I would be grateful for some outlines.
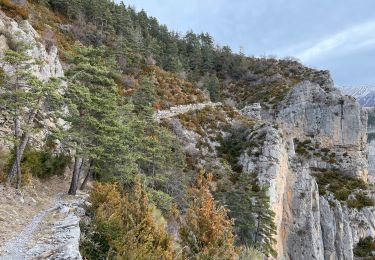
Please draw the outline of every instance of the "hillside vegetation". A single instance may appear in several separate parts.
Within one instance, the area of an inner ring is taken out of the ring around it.
[[[29,50],[34,47],[23,41],[12,42],[4,53],[1,62],[1,108],[7,111],[12,131],[5,137],[9,150],[0,155],[0,181],[21,190],[33,178],[47,179],[62,173],[69,164],[72,177],[68,193],[76,196],[78,189],[86,190],[88,179],[95,182],[91,191],[91,204],[82,223],[81,253],[85,259],[239,259],[257,259],[263,256],[278,256],[274,248],[276,228],[268,194],[268,187],[260,184],[257,174],[246,174],[238,163],[239,156],[245,152],[260,155],[265,136],[261,129],[265,124],[242,115],[238,110],[249,104],[259,102],[267,109],[275,109],[286,93],[298,83],[309,80],[323,86],[330,81],[329,73],[308,68],[293,59],[257,58],[234,52],[227,46],[217,46],[210,34],[189,32],[183,35],[173,32],[143,11],[138,12],[122,3],[117,4],[109,0],[34,0],[20,4],[5,0],[0,2],[3,12],[19,21],[27,18],[39,34],[37,41],[50,49],[57,45],[65,74],[64,78],[39,79],[29,68],[43,61],[32,59]],[[223,102],[222,106],[187,112],[174,118],[157,122],[154,117],[155,111],[188,104],[209,102]],[[47,119],[53,123],[37,146],[33,145],[35,133],[42,130]],[[358,208],[371,204],[367,202],[352,206]],[[187,141],[195,143],[194,147],[186,147]],[[6,66],[18,68],[10,72],[6,70]],[[319,179],[322,183],[327,184],[325,179]],[[248,135],[255,137],[249,141]]]

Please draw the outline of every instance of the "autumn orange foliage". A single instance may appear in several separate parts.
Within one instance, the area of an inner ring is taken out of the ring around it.
[[[158,109],[165,109],[174,106],[179,105],[183,105],[208,101],[208,99],[200,89],[195,86],[191,83],[180,78],[176,74],[169,72],[165,71],[156,66],[150,66],[145,68],[139,76],[141,78],[145,76],[149,77],[154,83],[157,96],[157,102],[153,105]]]
[[[95,186],[91,196],[92,200],[93,208],[95,208],[95,223],[102,232],[109,242],[111,255],[110,259],[173,259],[174,255],[172,245],[172,241],[163,226],[158,226],[153,218],[152,209],[148,202],[147,196],[139,181],[135,185],[132,194],[123,193],[118,184],[109,184],[97,183]]]
[[[29,14],[28,13],[27,7],[24,5],[15,4],[12,0],[0,0],[0,4],[2,8],[3,11],[6,12],[7,15],[14,18],[15,17],[19,16],[23,19],[27,19]]]
[[[234,246],[233,223],[227,216],[227,210],[223,207],[217,206],[209,188],[209,183],[212,178],[210,174],[206,179],[202,172],[197,179],[196,187],[190,188],[190,193],[192,197],[192,201],[187,211],[185,220],[184,220],[180,229],[180,242],[183,249],[183,259],[236,259],[237,253]]]

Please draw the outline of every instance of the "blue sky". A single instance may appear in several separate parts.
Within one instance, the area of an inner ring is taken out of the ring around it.
[[[337,85],[342,86],[370,84],[375,86],[375,0],[230,0],[126,0],[124,4],[134,6],[139,10],[144,9],[148,14],[157,18],[161,23],[166,24],[169,28],[182,33],[190,29],[196,32],[209,32],[219,45],[229,45],[234,50],[239,50],[240,45],[244,50],[246,54],[255,56],[274,55],[278,57],[295,56],[305,64],[316,68],[329,69]]]

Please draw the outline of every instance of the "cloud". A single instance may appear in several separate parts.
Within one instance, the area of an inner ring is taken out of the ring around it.
[[[295,56],[305,62],[309,62],[321,58],[322,56],[342,53],[346,53],[359,51],[368,48],[375,47],[375,20],[368,22],[354,26],[333,35],[319,42],[314,45],[303,50],[296,54]]]

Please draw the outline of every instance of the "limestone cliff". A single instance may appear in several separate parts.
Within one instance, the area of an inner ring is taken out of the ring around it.
[[[360,210],[348,207],[345,203],[338,200],[330,193],[323,195],[319,195],[319,188],[315,176],[316,172],[334,169],[347,176],[354,176],[367,181],[368,176],[367,153],[367,115],[353,98],[343,95],[331,86],[323,86],[306,81],[299,84],[290,91],[279,105],[272,119],[257,132],[264,131],[265,135],[261,154],[256,156],[249,156],[248,152],[242,154],[240,162],[246,172],[257,172],[262,183],[270,186],[270,197],[276,216],[276,223],[278,227],[277,242],[278,259],[354,259],[353,250],[360,237],[375,236],[375,207],[365,207]],[[278,129],[272,126],[275,122]],[[322,150],[327,156],[323,155]]]
[[[46,81],[52,77],[58,78],[64,76],[63,69],[58,56],[58,48],[53,45],[47,49],[42,38],[35,30],[27,20],[22,20],[18,22],[15,20],[7,16],[0,10],[0,58],[3,57],[5,51],[12,47],[16,42],[23,42],[32,46],[28,52],[33,59],[40,62],[32,66],[30,70],[41,80]],[[12,133],[10,118],[8,118],[6,111],[0,111],[0,137],[3,137]],[[39,122],[44,126],[43,130],[38,133],[35,133],[33,140],[43,140],[45,133],[49,126],[53,125],[53,123],[47,119],[43,122]],[[6,148],[8,144],[4,143],[4,138],[0,138],[0,150]],[[2,67],[5,72],[14,70],[12,67],[4,66],[0,61],[0,67]]]
[[[252,121],[255,125],[249,124],[250,129],[246,142],[247,147],[238,158],[244,172],[257,174],[260,184],[269,186],[269,193],[277,227],[277,243],[275,247],[278,253],[278,259],[355,259],[353,251],[360,238],[375,236],[375,207],[358,207],[348,206],[348,200],[353,200],[361,188],[353,188],[346,199],[339,198],[331,191],[325,191],[325,185],[319,185],[318,177],[333,172],[345,181],[358,179],[368,183],[367,115],[353,97],[346,96],[333,87],[332,80],[328,79],[320,82],[303,81],[292,88],[278,105],[272,109],[266,108],[261,109],[259,104],[249,104],[239,112],[235,109],[229,113],[222,106],[199,112],[191,112],[187,115],[165,121],[183,141],[187,155],[192,158],[196,158],[193,163],[202,167],[215,165],[215,171],[225,168],[217,159],[215,149],[219,144],[214,141],[218,136],[226,135],[225,131],[229,125],[236,127],[238,120],[242,120],[238,113]],[[191,122],[206,117],[210,123],[192,127]],[[369,197],[374,198],[373,191],[368,187],[361,191],[367,193]],[[221,113],[221,117],[214,116]]]

